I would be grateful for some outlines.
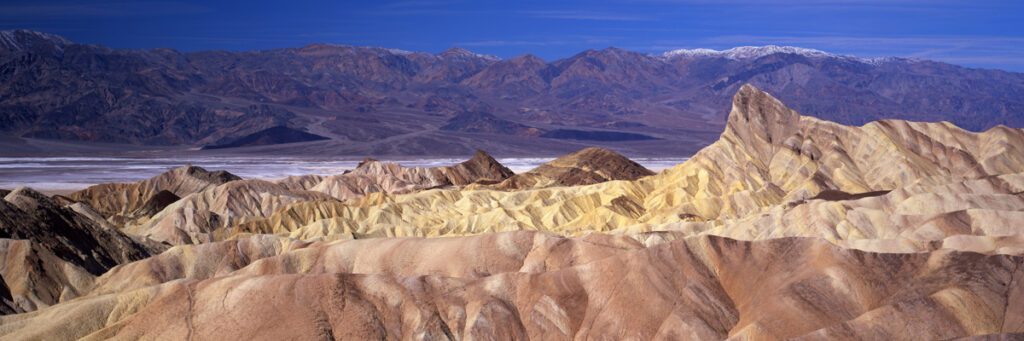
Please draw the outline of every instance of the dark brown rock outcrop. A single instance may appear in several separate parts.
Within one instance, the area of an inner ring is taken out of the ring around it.
[[[586,185],[615,180],[634,180],[656,174],[641,165],[619,154],[603,148],[591,147],[566,155],[542,165],[525,173],[515,175],[501,183],[494,186],[493,188],[510,190],[551,186],[571,186]]]
[[[221,185],[227,182],[242,179],[225,171],[208,171],[200,167],[186,165],[169,171],[149,179],[130,184],[114,183],[95,185],[80,191],[71,193],[66,196],[70,201],[86,203],[113,223],[118,226],[143,218],[147,218],[169,204],[182,197]]]
[[[139,242],[115,229],[110,229],[70,208],[60,206],[52,199],[29,188],[21,187],[6,195],[0,202],[0,239],[0,259],[4,260],[0,267],[0,273],[14,295],[14,301],[20,311],[31,311],[40,306],[52,305],[85,293],[94,276],[99,276],[115,266],[142,259],[162,251],[166,248],[153,243]]]
[[[328,177],[311,189],[315,191],[323,192],[342,200],[360,198],[367,194],[378,192],[389,193],[407,193],[425,189],[469,185],[477,182],[492,183],[504,180],[514,173],[485,152],[478,150],[474,157],[456,165],[430,168],[418,167],[405,167],[395,163],[388,163],[370,159],[363,160],[357,168],[343,174]]]

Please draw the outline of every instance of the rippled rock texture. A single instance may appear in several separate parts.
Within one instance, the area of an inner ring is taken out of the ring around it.
[[[542,339],[839,340],[1014,339],[1024,332],[1024,203],[1024,131],[1002,127],[975,134],[946,123],[879,121],[855,128],[800,115],[766,93],[746,85],[733,98],[733,109],[720,139],[683,164],[656,174],[607,149],[584,149],[517,176],[484,153],[452,167],[410,168],[368,160],[351,172],[330,176],[302,176],[272,181],[191,174],[187,167],[138,184],[99,186],[116,202],[91,204],[99,197],[80,194],[54,200],[24,187],[7,194],[0,204],[1,251],[0,337],[10,339]]]

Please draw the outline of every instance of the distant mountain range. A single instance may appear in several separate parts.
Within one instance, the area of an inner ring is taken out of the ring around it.
[[[864,59],[793,47],[741,47],[723,51],[701,49],[672,51],[657,55],[612,48],[584,51],[569,58],[548,62],[529,54],[504,60],[456,48],[435,54],[381,48],[318,44],[297,48],[242,52],[210,51],[183,53],[169,49],[127,50],[75,43],[59,36],[27,30],[0,31],[0,134],[27,138],[191,147],[228,147],[274,152],[331,153],[335,155],[463,155],[482,147],[498,155],[560,154],[593,144],[633,155],[674,155],[690,153],[715,140],[724,125],[732,95],[746,82],[776,95],[800,113],[842,123],[857,125],[880,119],[950,122],[975,132],[999,125],[1024,128],[1024,74],[996,70],[974,69],[926,60],[898,58]],[[288,131],[290,138],[270,137],[267,132]]]

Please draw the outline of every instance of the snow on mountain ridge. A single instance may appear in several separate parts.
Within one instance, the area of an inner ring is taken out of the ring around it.
[[[757,58],[778,53],[782,53],[797,54],[812,57],[840,57],[839,55],[831,54],[823,51],[812,49],[788,46],[767,45],[765,46],[745,46],[737,47],[726,50],[716,50],[703,48],[693,49],[681,49],[669,51],[662,54],[665,57],[675,57],[679,56],[690,57],[722,57],[735,60]]]
[[[778,53],[793,54],[801,55],[806,57],[823,58],[835,58],[855,61],[867,64],[876,65],[884,63],[901,61],[910,62],[916,62],[921,60],[916,58],[890,57],[862,58],[850,55],[843,55],[830,53],[819,50],[813,49],[789,46],[765,45],[767,46],[745,46],[737,47],[725,50],[716,50],[704,48],[690,49],[679,49],[666,52],[659,56],[664,59],[669,59],[679,57],[704,58],[718,57],[733,60],[743,60],[754,59]]]
[[[453,47],[449,49],[438,54],[440,56],[468,57],[485,59],[491,61],[500,61],[502,58],[492,55],[482,54],[476,53],[460,47]]]
[[[39,41],[47,41],[53,44],[58,50],[62,50],[63,46],[74,44],[74,42],[63,37],[57,35],[35,31],[19,29],[20,30],[8,30],[0,31],[0,49],[11,51],[19,51],[26,50]]]

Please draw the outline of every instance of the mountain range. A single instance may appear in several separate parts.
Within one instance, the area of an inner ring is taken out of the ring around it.
[[[875,340],[1019,340],[1024,330],[1024,284],[1024,129],[1000,127],[976,134],[950,124],[884,120],[853,127],[802,115],[769,94],[746,84],[736,92],[720,138],[683,163],[656,174],[615,152],[598,148],[583,149],[517,175],[482,150],[460,164],[432,168],[410,167],[368,159],[350,171],[330,176],[309,175],[273,180],[250,179],[187,165],[134,184],[101,184],[64,196],[47,196],[25,186],[0,193],[0,338],[21,340],[192,339],[462,339]]]
[[[732,95],[746,82],[770,92],[803,114],[844,124],[859,125],[876,120],[947,121],[974,132],[998,126],[1024,127],[1024,74],[994,70],[968,68],[927,60],[900,58],[866,59],[792,47],[740,47],[723,51],[701,49],[649,54],[610,48],[584,51],[571,57],[548,62],[529,54],[505,59],[454,48],[435,54],[382,48],[321,44],[272,50],[179,52],[171,49],[127,50],[77,43],[55,35],[26,30],[0,31],[0,133],[6,154],[37,154],[55,151],[33,145],[32,141],[50,140],[216,149],[220,152],[298,153],[340,155],[468,155],[481,148],[502,156],[562,154],[595,145],[632,155],[689,155],[715,140],[725,124]]]

